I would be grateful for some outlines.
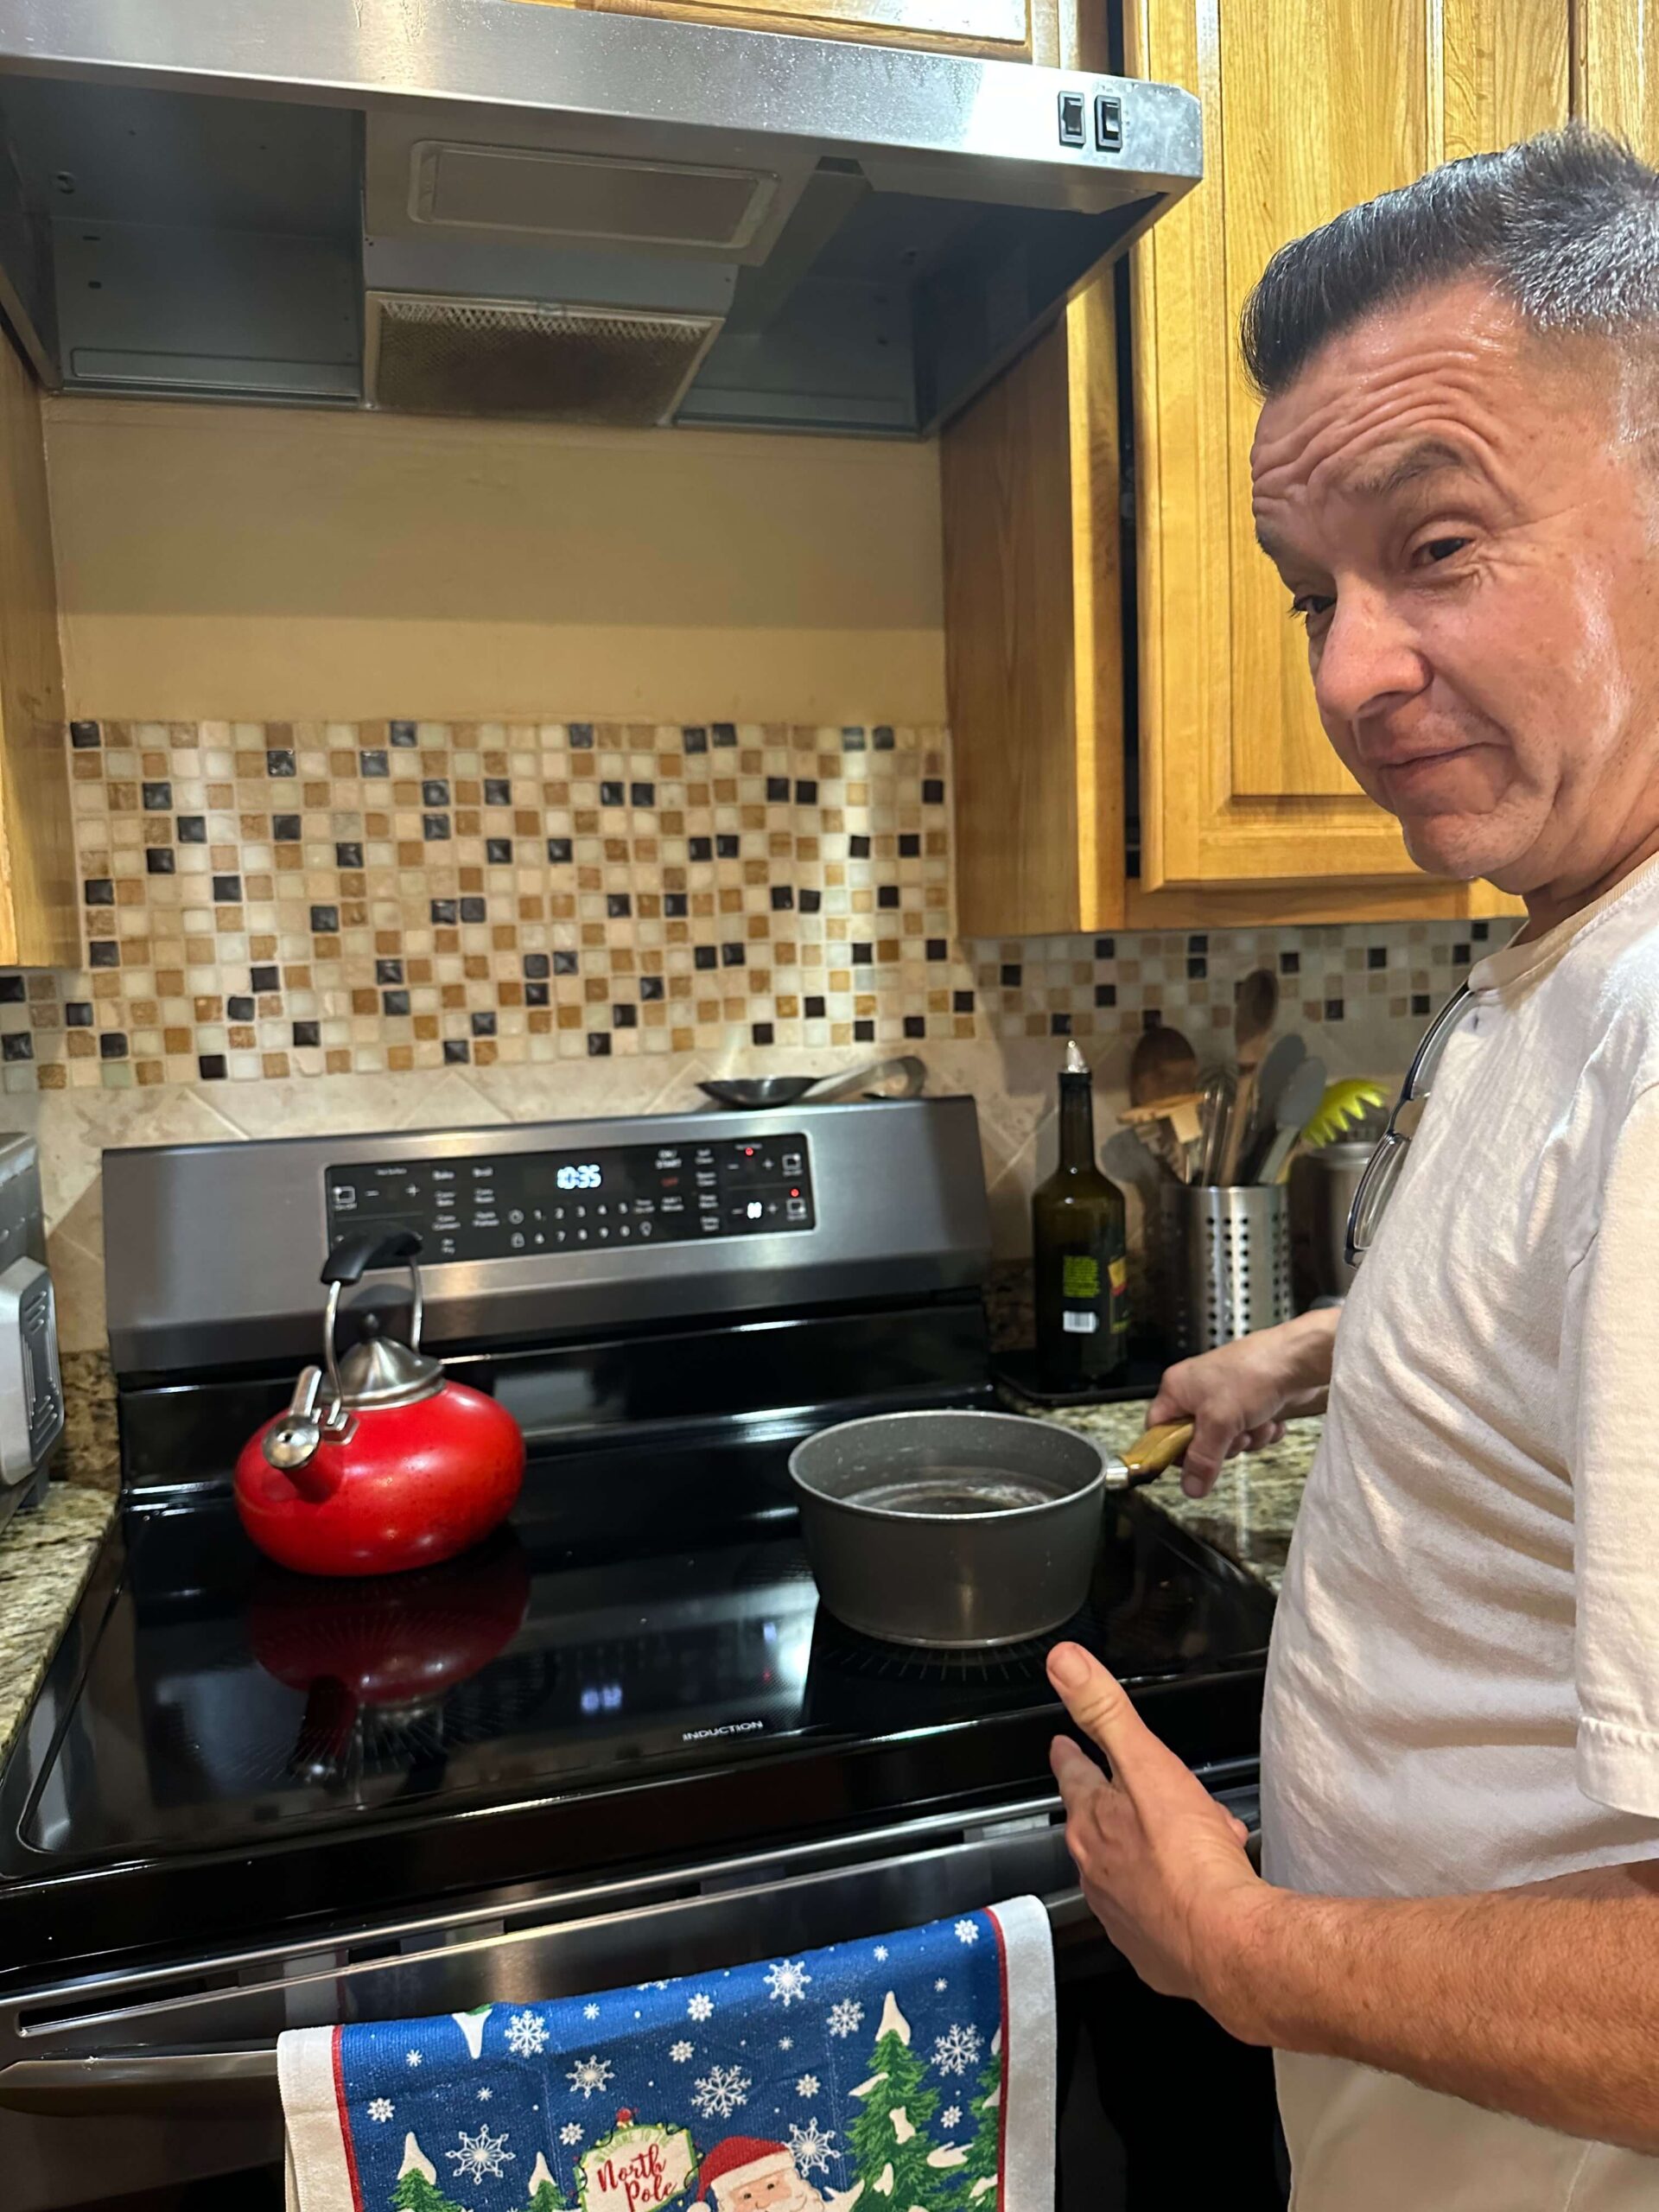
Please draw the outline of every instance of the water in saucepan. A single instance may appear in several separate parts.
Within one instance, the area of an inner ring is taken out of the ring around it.
[[[1059,1488],[1045,1485],[1027,1475],[1014,1475],[993,1468],[967,1465],[939,1465],[893,1476],[852,1492],[849,1502],[875,1510],[909,1515],[955,1516],[995,1513],[1051,1503],[1065,1493]]]

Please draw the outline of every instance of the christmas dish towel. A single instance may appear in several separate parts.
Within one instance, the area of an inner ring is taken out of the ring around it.
[[[1055,2092],[1053,1986],[1050,1925],[1038,1900],[1026,1897],[954,1919],[763,1962],[541,2004],[500,2003],[438,2018],[290,2031],[278,2041],[291,2212],[1053,2212]]]

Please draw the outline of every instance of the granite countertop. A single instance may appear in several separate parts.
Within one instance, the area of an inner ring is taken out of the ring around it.
[[[118,1474],[118,1450],[112,1376],[105,1354],[83,1352],[62,1355],[66,1424],[59,1465],[42,1505],[15,1513],[0,1535],[0,1759],[9,1749],[87,1580],[97,1548],[116,1511]]]

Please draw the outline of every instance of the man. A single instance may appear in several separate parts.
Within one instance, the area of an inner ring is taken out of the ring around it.
[[[1151,1418],[1197,1417],[1185,1484],[1201,1495],[1229,1452],[1264,1441],[1287,1415],[1327,1407],[1275,1625],[1263,1723],[1265,1880],[1252,1872],[1238,1827],[1143,1727],[1112,1679],[1073,1645],[1057,1649],[1050,1670],[1076,1721],[1108,1754],[1112,1782],[1068,1738],[1054,1747],[1073,1852],[1105,1929],[1154,1987],[1194,1997],[1239,2037],[1274,2046],[1299,2212],[1601,2212],[1659,2206],[1659,1439],[1649,1408],[1659,1338],[1659,176],[1612,143],[1574,130],[1457,164],[1340,217],[1275,256],[1245,311],[1245,358],[1263,401],[1251,462],[1257,530],[1306,630],[1318,709],[1334,748],[1429,871],[1520,893],[1529,918],[1516,942],[1477,966],[1340,1323],[1316,1313],[1169,1371]]]

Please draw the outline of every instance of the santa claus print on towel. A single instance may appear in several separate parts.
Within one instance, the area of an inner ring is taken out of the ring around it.
[[[540,2004],[501,2004],[436,2019],[299,2031],[281,2040],[283,2088],[296,2212],[1052,2212],[1053,2078],[1052,1973],[1047,1922],[1032,1899],[988,1911],[749,1966]]]

